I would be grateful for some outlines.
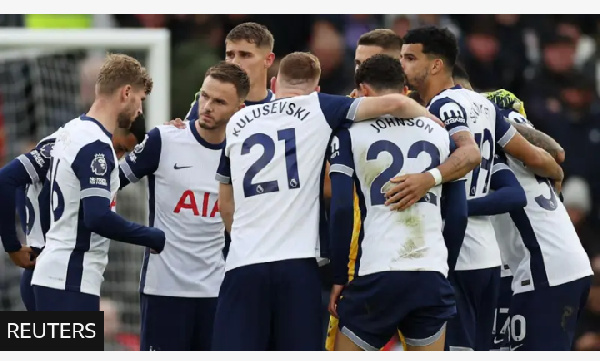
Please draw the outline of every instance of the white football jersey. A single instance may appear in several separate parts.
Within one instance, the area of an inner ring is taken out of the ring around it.
[[[69,122],[58,134],[52,154],[52,162],[50,170],[50,227],[46,235],[46,247],[37,259],[31,284],[63,290],[80,292],[99,296],[104,271],[108,260],[109,240],[87,230],[84,224],[82,208],[82,200],[87,197],[105,197],[113,201],[119,186],[119,174],[116,155],[111,140],[111,134],[95,119],[83,115]]]
[[[218,183],[214,178],[224,144],[210,144],[199,135],[194,122],[186,122],[186,129],[181,129],[168,125],[161,125],[150,131],[145,139],[119,164],[123,174],[130,182],[136,182],[144,176],[148,177],[148,198],[150,213],[149,225],[164,230],[166,238],[164,250],[159,254],[153,254],[146,250],[140,278],[140,292],[151,295],[186,297],[217,297],[224,275],[224,265],[223,250],[225,242],[225,230],[218,207]]]
[[[226,144],[216,178],[223,183],[232,183],[235,202],[230,249],[226,262],[226,270],[252,264],[320,256],[320,198],[324,173],[325,155],[332,130],[354,119],[355,111],[361,99],[356,99],[313,92],[308,95],[274,100],[270,103],[246,107],[234,115],[227,126]]]
[[[516,294],[536,289],[536,287],[555,286],[576,280],[593,274],[590,262],[566,210],[553,188],[549,180],[538,176],[525,167],[523,163],[508,155],[504,159],[525,191],[527,204],[524,209],[497,216],[494,223],[497,230],[498,240],[503,252],[503,257],[509,265],[514,276],[513,289]],[[512,112],[510,118],[527,126],[531,126],[518,112]]]
[[[40,199],[42,190],[47,178],[48,170],[50,166],[51,158],[51,152],[54,146],[55,140],[62,127],[60,129],[48,136],[42,139],[31,152],[20,155],[17,159],[21,162],[30,177],[31,183],[26,186],[26,231],[26,242],[28,246],[41,249],[45,246],[45,238],[42,226],[42,218],[48,219],[49,209],[40,209],[40,204],[47,204],[47,200]]]
[[[428,118],[402,119],[387,116],[370,121],[353,124],[348,130],[344,129],[337,132],[331,143],[330,172],[343,173],[358,180],[357,192],[364,219],[362,223],[363,238],[359,242],[361,251],[357,263],[359,276],[385,271],[437,271],[446,276],[448,271],[447,251],[442,231],[442,221],[440,203],[442,192],[442,185],[435,186],[417,203],[404,212],[390,212],[389,207],[385,206],[385,193],[391,185],[390,178],[412,173],[420,173],[436,167],[447,159],[450,153],[450,139],[447,131]]]
[[[489,191],[489,185],[496,147],[504,147],[512,138],[516,131],[504,118],[494,104],[480,94],[457,86],[443,91],[431,100],[429,107],[430,112],[445,122],[448,132],[452,135],[461,131],[470,131],[474,136],[476,143],[480,146],[482,160],[480,165],[466,175],[466,189],[467,199],[486,196]],[[501,266],[500,252],[494,234],[494,230],[489,216],[469,217],[463,243],[456,266],[456,270],[472,270]]]

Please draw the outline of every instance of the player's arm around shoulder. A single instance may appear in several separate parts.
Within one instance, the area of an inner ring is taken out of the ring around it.
[[[445,162],[438,167],[442,177],[443,182],[453,181],[461,178],[474,169],[481,163],[481,153],[479,147],[475,141],[472,132],[465,130],[450,135],[456,146],[456,150],[451,155],[447,162]]]
[[[499,151],[494,158],[494,164],[490,181],[490,190],[494,190],[485,196],[468,200],[468,204],[469,216],[488,216],[506,213],[515,210],[521,209],[527,205],[527,200],[525,192],[521,186],[515,175],[508,165],[505,156]]]
[[[443,182],[453,181],[461,178],[474,169],[481,163],[481,155],[479,147],[475,140],[474,136],[469,127],[468,120],[468,115],[466,109],[457,101],[448,97],[435,99],[429,107],[430,111],[444,122],[449,133],[456,147],[448,160],[438,167],[442,177]]]
[[[524,103],[512,93],[503,89],[494,92],[485,94],[489,100],[496,104],[502,116],[528,141],[534,145],[543,149],[552,155],[559,164],[563,163],[565,159],[565,152],[558,142],[548,135],[534,128],[527,118],[523,104]]]
[[[528,120],[515,111],[512,111],[506,119],[516,130],[520,134],[528,141],[532,144],[543,149],[555,158],[555,161],[560,164],[565,161],[565,152],[561,145],[554,139],[548,135],[534,128]]]
[[[426,108],[418,103],[414,99],[402,94],[387,94],[382,96],[359,98],[359,102],[356,111],[354,121],[362,121],[375,118],[389,114],[395,117],[402,118],[409,118],[426,117],[431,119],[443,127],[444,125],[441,121]]]
[[[408,174],[398,177],[393,178],[391,182],[396,184],[386,194],[386,204],[393,211],[398,210],[402,212],[414,204],[426,194],[431,188],[440,184],[457,180],[462,178],[473,169],[481,162],[481,155],[478,147],[475,142],[472,134],[468,128],[451,133],[445,132],[445,135],[452,134],[448,139],[452,139],[451,154],[442,164],[425,172]],[[459,144],[455,143],[457,139]]]
[[[556,182],[557,190],[560,191],[560,185],[564,177],[563,170],[552,155],[543,149],[531,143],[519,133],[515,131],[515,133],[509,141],[502,146],[505,152],[519,160],[535,173],[540,176],[546,178],[550,178]]]

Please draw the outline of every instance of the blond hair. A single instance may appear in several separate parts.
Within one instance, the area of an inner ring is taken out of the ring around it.
[[[139,61],[132,57],[124,54],[108,54],[101,68],[96,81],[96,88],[98,93],[106,95],[114,93],[118,89],[126,85],[130,85],[137,89],[144,89],[146,94],[152,92],[153,82],[145,67],[142,66]]]
[[[279,78],[286,83],[292,85],[318,83],[320,79],[321,71],[319,59],[313,54],[306,52],[295,52],[285,56],[281,61],[279,67]]]

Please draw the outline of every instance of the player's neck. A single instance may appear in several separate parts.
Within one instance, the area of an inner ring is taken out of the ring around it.
[[[257,84],[253,84],[251,87],[247,97],[246,96],[246,101],[255,102],[259,102],[266,98],[268,94],[268,91],[265,85],[266,83],[266,78],[264,82],[257,82]]]
[[[207,129],[200,127],[199,123],[197,120],[194,125],[199,134],[202,139],[211,144],[215,144],[215,145],[223,143],[225,140],[225,128],[223,127],[216,129]]]
[[[102,124],[107,131],[112,134],[116,131],[118,114],[115,112],[114,107],[109,106],[105,101],[101,99],[97,99],[92,105],[86,115],[97,120],[101,124]]]
[[[430,100],[444,90],[449,89],[455,86],[454,80],[450,77],[440,77],[436,79],[431,79],[427,87],[424,91],[419,93],[422,97],[424,104],[429,104]]]
[[[385,89],[383,90],[379,90],[373,93],[371,96],[377,96],[377,97],[386,95],[391,94],[397,94],[398,92],[397,90],[389,89]]]

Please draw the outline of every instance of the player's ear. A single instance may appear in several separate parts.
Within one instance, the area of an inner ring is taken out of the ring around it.
[[[133,90],[131,86],[131,85],[128,84],[124,86],[123,87],[121,90],[121,98],[124,99],[128,99],[130,96]]]
[[[431,73],[432,74],[434,75],[442,71],[443,65],[443,60],[441,59],[434,59],[432,64]]]
[[[237,110],[240,110],[244,108],[245,107],[245,103],[243,102],[239,105],[239,109]]]
[[[315,89],[315,90],[318,94],[320,91],[320,85],[317,85]]]
[[[276,77],[272,77],[270,81],[270,90],[274,93],[276,93],[276,83],[277,79]]]
[[[403,88],[402,94],[405,95],[407,95],[409,93],[409,89],[408,86],[405,85]]]
[[[362,84],[359,84],[359,94],[357,95],[365,97],[372,96],[373,94],[372,88],[368,85],[364,83],[360,83]]]
[[[275,54],[271,52],[271,53],[268,54],[265,59],[265,67],[266,69],[270,68],[273,64],[275,60]]]

